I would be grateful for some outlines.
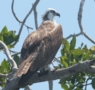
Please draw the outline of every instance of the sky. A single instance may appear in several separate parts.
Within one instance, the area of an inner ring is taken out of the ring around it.
[[[80,27],[79,29],[77,17],[80,3],[81,0],[40,0],[40,1],[37,7],[38,17],[38,24],[39,26],[42,21],[42,17],[41,19],[42,14],[46,11],[47,8],[53,8],[57,10],[60,14],[61,16],[60,18],[56,17],[55,18],[56,22],[62,25],[63,31],[63,36],[64,38],[70,35],[71,34],[75,34],[80,32]],[[7,26],[8,30],[15,30],[17,34],[18,33],[20,26],[20,25],[16,20],[13,15],[11,10],[11,6],[12,0],[0,0],[0,29],[1,31],[4,26]],[[93,31],[95,30],[95,1],[93,0],[85,0],[85,2],[83,10],[82,24],[85,32],[94,40],[95,40],[95,36]],[[15,0],[14,9],[15,12],[17,16],[20,20],[24,20],[23,19],[26,15],[30,9],[35,0]],[[19,42],[17,44],[13,50],[19,52],[21,49],[23,43],[28,34],[27,28],[25,27],[24,27],[21,34]],[[89,49],[92,45],[93,46],[95,45],[92,43],[82,35],[78,37],[77,38],[77,46],[75,47],[79,47],[82,42],[88,46]],[[46,82],[42,82],[44,83],[37,83],[31,86],[32,90],[39,90],[37,89],[44,90],[48,90],[48,83]],[[33,32],[35,29],[34,18],[33,11],[32,13],[29,17],[26,22],[27,25],[32,27],[33,29],[34,30],[29,30],[29,33]],[[55,80],[57,81],[54,81],[54,89],[52,90],[62,90],[61,86],[58,83],[59,80]],[[0,62],[7,56],[2,52],[0,52]],[[60,56],[60,50],[59,50],[56,56],[56,57]],[[87,90],[91,90],[92,89],[90,85]]]

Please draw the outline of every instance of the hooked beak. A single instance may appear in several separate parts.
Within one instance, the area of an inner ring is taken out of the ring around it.
[[[55,15],[60,17],[60,15],[57,11]]]

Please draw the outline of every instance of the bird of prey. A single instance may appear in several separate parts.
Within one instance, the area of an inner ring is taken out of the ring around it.
[[[19,64],[19,68],[16,74],[14,75],[17,76],[21,76],[21,78],[19,82],[19,85],[25,85],[25,84],[29,79],[32,75],[34,75],[37,71],[42,69],[50,64],[54,58],[62,42],[62,28],[60,24],[57,24],[55,20],[54,19],[55,16],[59,16],[60,18],[60,15],[56,10],[52,8],[48,8],[45,13],[44,13],[42,17],[43,21],[36,31],[35,31],[28,35],[24,42],[24,43],[21,50],[21,58]]]

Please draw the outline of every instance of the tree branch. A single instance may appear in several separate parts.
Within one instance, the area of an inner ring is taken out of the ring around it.
[[[78,21],[81,33],[90,41],[95,44],[95,41],[88,36],[84,31],[82,24],[81,25],[82,20],[82,16],[83,8],[85,0],[81,0],[79,9],[78,16]]]
[[[32,12],[39,2],[41,0],[36,0],[32,7],[28,13],[25,17],[23,21],[22,22],[21,26],[19,30],[18,36],[19,38],[22,31],[23,27],[23,26],[29,16]],[[17,39],[17,41],[12,45],[17,45],[15,44],[19,41]]]
[[[15,69],[17,69],[17,65],[11,56],[7,47],[5,44],[6,43],[3,43],[0,39],[0,45],[4,50],[9,62],[12,64],[12,68]]]
[[[59,69],[54,72],[52,71],[47,74],[49,75],[43,75],[45,76],[38,77],[36,73],[34,77],[33,75],[27,83],[28,84],[34,83],[47,81],[50,80],[54,80],[62,78],[67,78],[71,76],[76,74],[77,73],[83,72],[83,71],[87,73],[95,73],[95,71],[91,72],[93,71],[89,71],[94,68],[91,68],[91,64],[92,66],[95,62],[95,60],[87,60],[83,62],[81,62],[75,65],[68,68]]]
[[[89,79],[90,79],[92,78],[89,78],[86,80],[86,84],[83,86],[85,86],[85,90],[87,90],[87,87]]]
[[[53,90],[53,80],[50,80],[48,81],[49,85],[49,90]]]
[[[0,78],[2,77],[6,77],[5,78],[9,75],[7,74],[0,74]]]
[[[34,14],[35,24],[36,30],[38,27],[37,16],[37,11],[35,6],[34,8]]]
[[[82,18],[83,8],[85,0],[81,0],[79,9],[78,14],[78,21],[79,27],[81,32],[77,34],[72,34],[66,37],[66,39],[68,39],[74,36],[78,36],[83,35],[90,41],[94,44],[95,44],[95,40],[94,40],[89,36],[86,34],[81,23],[82,22]]]
[[[78,37],[79,36],[83,34],[81,31],[80,33],[76,34],[70,34],[70,35],[65,38],[68,39],[74,36]]]
[[[0,84],[6,84],[6,82],[0,82]]]
[[[23,23],[23,21],[20,21],[17,17],[14,11],[14,0],[12,0],[12,4],[11,7],[13,15],[15,18],[19,23]],[[33,29],[34,28],[27,26],[29,25],[23,24],[29,29]]]
[[[90,72],[91,69],[93,69],[93,67],[91,67],[94,63],[95,65],[95,60],[87,60],[83,62],[81,62],[73,66],[66,68],[59,69],[55,71],[51,71],[46,75],[40,76],[39,77],[37,72],[34,76],[30,76],[32,77],[29,79],[30,80],[26,82],[26,86],[27,85],[35,83],[42,82],[46,81],[59,79],[63,78],[67,78],[71,76],[76,74],[77,73],[83,72],[83,71],[87,73],[95,73],[95,70],[94,72]],[[18,90],[16,89],[18,86],[18,84],[20,77],[17,77],[13,79],[6,85],[7,86],[3,89],[6,90]]]

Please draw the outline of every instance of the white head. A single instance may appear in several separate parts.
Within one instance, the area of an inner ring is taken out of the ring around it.
[[[42,16],[43,21],[48,20],[54,21],[53,20],[54,16],[59,16],[60,18],[60,15],[56,10],[52,8],[48,8],[44,14]]]

